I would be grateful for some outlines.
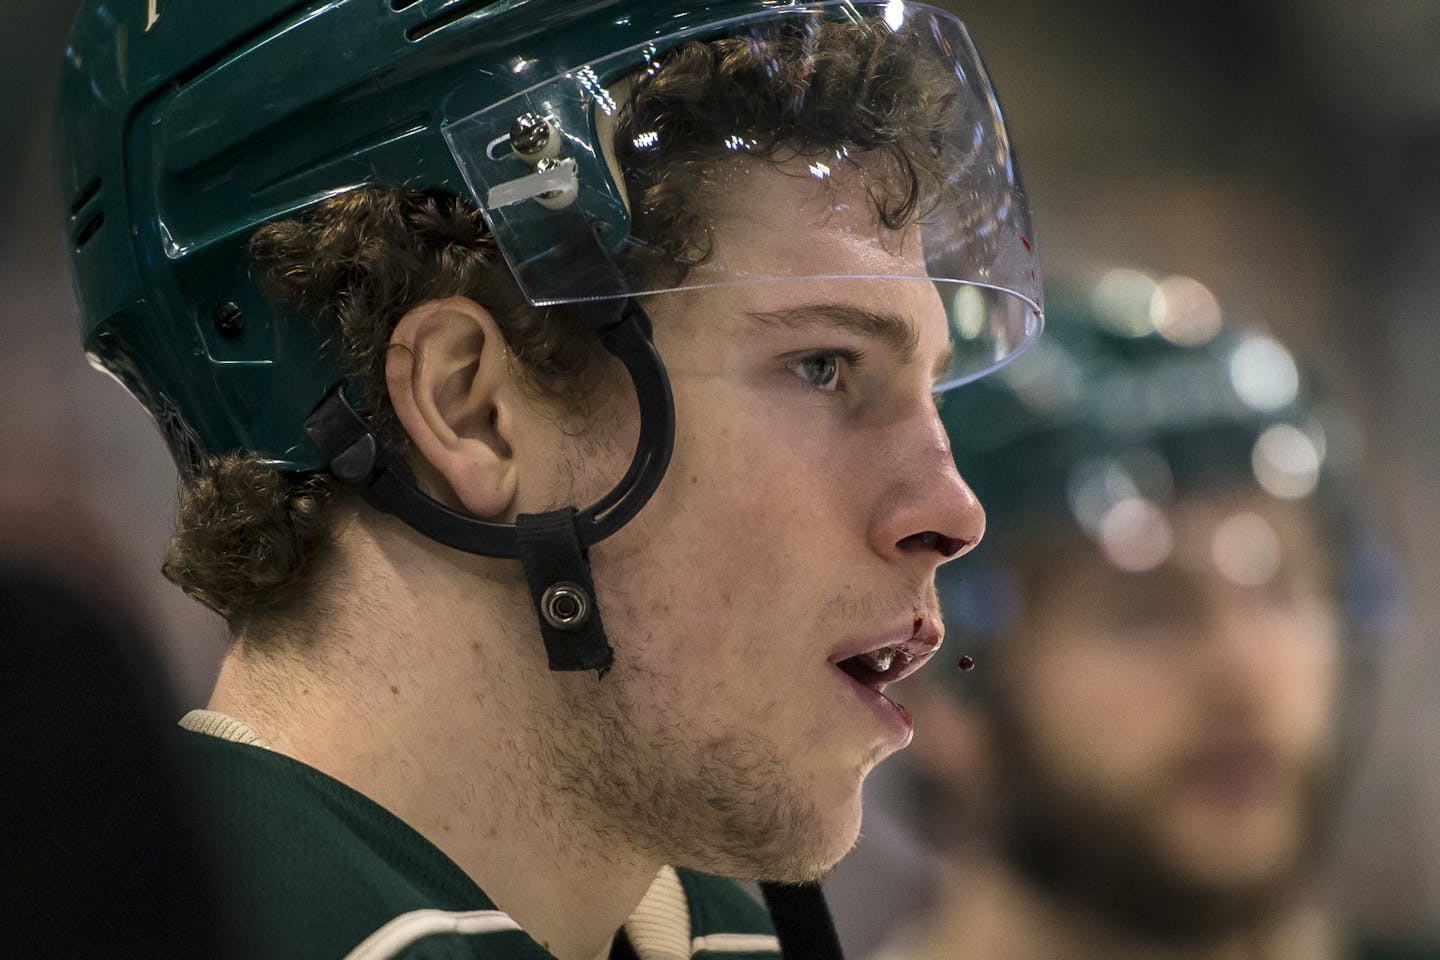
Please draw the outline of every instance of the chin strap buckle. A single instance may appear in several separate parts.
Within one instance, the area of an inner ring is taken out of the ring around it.
[[[537,614],[551,671],[596,670],[601,678],[612,667],[614,657],[603,628],[586,550],[581,547],[575,521],[577,511],[572,506],[540,514],[519,514],[515,524],[520,556]]]
[[[343,381],[331,389],[305,422],[305,431],[327,462],[331,473],[338,479],[347,484],[362,485],[370,480],[378,465],[379,447],[370,426],[350,404],[346,398]]]

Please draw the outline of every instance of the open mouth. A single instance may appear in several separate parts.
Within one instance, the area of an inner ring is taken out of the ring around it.
[[[938,625],[932,618],[916,617],[910,638],[903,641],[879,645],[834,662],[838,668],[859,683],[879,693],[889,684],[897,681],[921,668],[940,646],[943,634]]]
[[[1256,739],[1210,743],[1196,750],[1179,767],[1180,774],[1178,781],[1186,790],[1212,804],[1223,807],[1243,807],[1268,803],[1283,795],[1285,787],[1285,771],[1278,753],[1271,745]]]

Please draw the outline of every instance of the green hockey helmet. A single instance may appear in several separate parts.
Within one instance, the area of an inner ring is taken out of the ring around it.
[[[613,2],[609,0],[247,0],[218,6],[86,0],[73,27],[62,77],[58,150],[85,349],[152,412],[183,472],[210,456],[240,451],[285,471],[327,471],[436,542],[477,554],[522,560],[553,670],[607,669],[613,657],[600,622],[586,550],[628,522],[647,502],[667,470],[676,425],[668,381],[651,339],[644,301],[686,288],[817,279],[786,262],[749,265],[712,249],[700,271],[644,271],[629,267],[662,246],[636,228],[626,177],[656,156],[721,165],[732,155],[799,159],[808,169],[793,179],[796,195],[845,202],[825,181],[875,156],[914,180],[901,211],[878,212],[874,228],[839,226],[843,218],[822,216],[816,225],[867,251],[841,279],[937,284],[946,306],[954,364],[934,385],[945,389],[996,368],[1035,338],[1041,326],[1040,282],[1028,204],[994,93],[963,25],[944,10],[900,0]],[[627,475],[597,503],[496,523],[453,511],[421,492],[403,456],[380,438],[365,399],[348,386],[335,332],[266,299],[250,272],[246,245],[258,226],[307,215],[326,200],[372,183],[460,196],[480,211],[520,290],[534,306],[573,304],[632,377],[640,406],[640,437]],[[753,68],[745,96],[640,118],[630,93],[690,50],[713,56],[716,41],[730,43]],[[862,37],[872,54],[846,67],[825,58],[825,35]],[[925,262],[897,267],[891,247],[897,226],[917,226]]]
[[[623,107],[611,87],[621,78],[655,71],[672,49],[690,40],[745,36],[760,44],[779,34],[837,21],[881,23],[918,54],[931,57],[955,86],[937,92],[949,111],[936,152],[947,165],[945,191],[926,216],[927,277],[948,287],[958,359],[945,387],[998,365],[1031,340],[1039,330],[1039,277],[1028,205],[997,104],[965,29],[950,15],[922,4],[895,2],[778,3],[773,0],[610,2],[603,0],[248,0],[218,5],[86,0],[73,27],[63,69],[58,130],[59,171],[85,350],[153,413],[182,469],[203,454],[255,452],[282,470],[314,470],[329,466],[302,426],[342,374],[330,333],[286,317],[258,291],[247,266],[246,243],[258,225],[300,216],[329,197],[365,184],[399,184],[460,194],[480,208],[527,298],[536,305],[629,297],[670,288],[632,282],[608,263],[645,238],[632,236],[625,194],[595,132],[602,118]],[[707,284],[786,279],[784,264],[765,277],[721,264],[706,270]],[[676,130],[639,130],[636,148],[662,150]],[[756,132],[736,127],[724,148],[741,152],[756,144]],[[817,178],[854,148],[841,132],[837,158],[815,158]]]
[[[1090,296],[1073,290],[1052,291],[1046,338],[1027,356],[1000,374],[953,394],[942,411],[958,466],[987,509],[986,548],[944,567],[937,579],[953,636],[982,646],[1006,634],[1025,601],[1008,559],[1079,536],[1113,567],[1137,573],[1155,568],[1180,551],[1168,517],[1171,506],[1182,499],[1237,491],[1308,504],[1326,546],[1336,551],[1339,595],[1353,639],[1370,646],[1390,632],[1397,606],[1395,564],[1352,488],[1356,445],[1353,427],[1284,344],[1263,328],[1225,320],[1215,296],[1191,277],[1155,279],[1133,269],[1109,272]],[[1245,584],[1264,575],[1274,544],[1264,529],[1236,522],[1227,546],[1217,541],[1209,551],[1222,575]]]

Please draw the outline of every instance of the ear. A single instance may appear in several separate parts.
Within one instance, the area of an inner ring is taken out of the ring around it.
[[[487,310],[466,297],[423,302],[403,316],[392,333],[386,359],[386,381],[392,405],[418,456],[412,465],[427,492],[476,516],[490,518],[506,514],[515,498],[517,483],[516,464],[509,437],[511,407],[517,396],[505,344],[497,323]]]

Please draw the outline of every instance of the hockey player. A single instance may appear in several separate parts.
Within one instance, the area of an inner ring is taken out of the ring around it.
[[[1363,702],[1363,680],[1392,605],[1385,564],[1346,486],[1349,434],[1283,345],[1265,332],[1172,311],[1147,333],[1121,317],[1073,299],[1052,310],[1045,343],[1001,376],[961,392],[945,410],[960,465],[989,509],[988,556],[971,555],[940,577],[947,621],[977,668],[916,691],[913,706],[922,736],[907,756],[917,776],[917,821],[948,858],[925,922],[911,924],[882,957],[930,958],[1312,958],[1345,956],[1345,939],[1315,895],[1314,881],[1347,741],[1346,704]],[[1160,291],[1196,290],[1195,280],[1173,278]]]
[[[912,721],[885,688],[925,664],[942,640],[933,573],[981,537],[984,513],[953,465],[933,395],[999,365],[1039,332],[1041,295],[1027,204],[990,84],[963,28],[951,15],[915,2],[633,2],[418,0],[194,4],[90,2],[80,12],[66,58],[59,146],[86,350],[156,416],[183,474],[180,514],[165,573],[228,620],[232,641],[207,709],[186,716],[187,747],[228,854],[236,911],[257,957],[445,957],[774,956],[769,916],[722,876],[763,880],[789,956],[834,955],[811,882],[845,853],[858,831],[860,785],[871,766],[909,741]]]

